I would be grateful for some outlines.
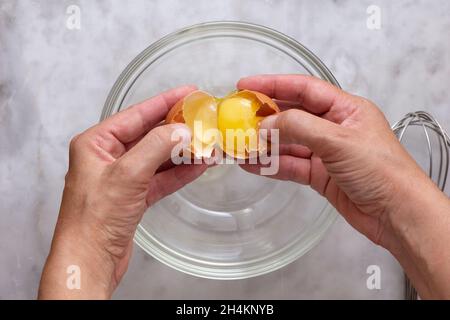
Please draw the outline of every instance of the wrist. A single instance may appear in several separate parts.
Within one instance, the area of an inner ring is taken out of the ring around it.
[[[415,177],[405,180],[404,184],[399,187],[402,189],[398,191],[396,196],[399,202],[387,211],[387,220],[392,229],[393,233],[406,245],[416,241],[419,234],[429,232],[426,228],[433,227],[437,224],[441,224],[449,215],[449,211],[450,202],[448,198],[429,178],[425,176],[419,178]]]
[[[397,197],[402,201],[389,211],[387,221],[391,234],[391,240],[388,249],[398,260],[422,297],[429,298],[448,297],[450,285],[448,270],[450,266],[450,255],[446,247],[450,240],[450,202],[446,195],[440,191],[429,178],[424,175],[403,180],[406,181]]]
[[[115,263],[109,253],[105,250],[104,245],[98,238],[98,232],[89,224],[69,222],[63,219],[59,219],[52,244],[51,250],[44,269],[40,288],[39,297],[43,299],[107,299],[111,297],[113,291],[117,285],[117,281],[115,275]]]

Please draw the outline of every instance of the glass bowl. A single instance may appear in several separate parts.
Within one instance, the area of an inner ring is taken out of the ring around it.
[[[173,268],[192,275],[214,279],[242,279],[267,273],[278,269],[297,259],[316,245],[336,218],[336,213],[326,200],[306,186],[248,174],[237,165],[220,165],[209,169],[198,179],[172,195],[160,201],[149,209],[137,229],[135,241],[140,247],[155,258]],[[103,110],[102,120],[126,107],[170,88],[185,84],[196,84],[199,88],[217,96],[223,96],[235,89],[236,82],[242,77],[254,74],[287,73],[300,73],[313,75],[339,86],[331,73],[317,57],[294,39],[266,27],[240,22],[210,22],[191,26],[164,37],[147,48],[130,63],[113,86]]]

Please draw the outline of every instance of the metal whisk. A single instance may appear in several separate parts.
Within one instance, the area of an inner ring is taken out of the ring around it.
[[[421,127],[425,136],[428,152],[428,174],[443,192],[445,189],[449,167],[449,162],[450,140],[449,136],[436,119],[430,114],[424,111],[417,111],[409,113],[403,118],[392,126],[392,129],[400,141],[401,143],[405,135],[408,128],[415,126]],[[417,300],[418,296],[408,277],[405,274],[405,298],[408,300]],[[437,143],[433,141],[437,141],[438,149],[432,147]],[[433,135],[435,136],[433,140]]]

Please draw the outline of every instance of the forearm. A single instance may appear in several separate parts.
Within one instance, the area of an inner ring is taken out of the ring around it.
[[[450,298],[450,252],[448,248],[450,241],[450,199],[443,193],[427,178],[410,181],[409,185],[404,187],[405,195],[398,210],[391,211],[388,219],[397,243],[391,251],[401,264],[412,281],[422,298]]]
[[[55,232],[55,236],[53,240],[52,247],[43,272],[38,295],[38,299],[109,299],[115,287],[114,266],[112,262],[107,256],[92,240],[90,232],[74,226],[65,226],[63,222],[59,222]]]

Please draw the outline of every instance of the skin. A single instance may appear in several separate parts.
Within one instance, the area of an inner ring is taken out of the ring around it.
[[[110,298],[127,269],[132,250],[134,232],[146,209],[163,197],[179,189],[199,176],[207,169],[206,165],[186,165],[174,166],[166,161],[170,159],[172,148],[181,141],[172,139],[172,134],[175,130],[185,135],[183,141],[190,143],[190,130],[183,125],[177,124],[158,126],[169,110],[177,101],[197,88],[190,86],[174,89],[129,108],[111,117],[77,136],[71,141],[69,166],[59,215],[49,256],[43,271],[38,297],[42,299],[103,299]],[[69,290],[66,285],[68,275],[66,271],[69,265],[79,265],[81,272],[81,290]]]
[[[237,88],[259,91],[278,101],[284,111],[277,115],[266,118],[260,125],[265,129],[280,129],[280,168],[278,174],[270,178],[289,180],[308,185],[328,199],[351,225],[375,243],[389,250],[402,265],[422,298],[450,298],[450,214],[450,201],[423,172],[397,140],[382,113],[372,102],[345,92],[323,81],[303,75],[263,75],[240,79]],[[195,87],[182,87],[167,92],[117,114],[73,139],[70,148],[70,162],[60,212],[50,253],[42,275],[39,299],[95,299],[110,298],[127,268],[131,253],[134,232],[146,209],[158,200],[192,181],[206,170],[206,165],[184,165],[175,167],[167,163],[172,147],[179,142],[171,140],[171,133],[177,129],[188,129],[181,125],[157,126],[174,104]],[[68,265],[79,265],[83,273],[80,290],[68,290],[66,284],[67,276],[66,269]],[[243,169],[258,175],[261,165],[241,165]],[[190,133],[186,131],[184,142],[188,143]]]

